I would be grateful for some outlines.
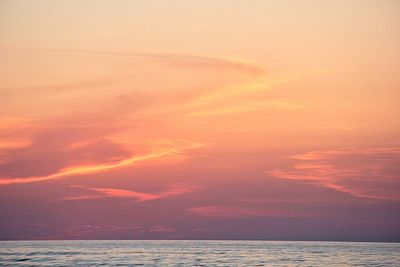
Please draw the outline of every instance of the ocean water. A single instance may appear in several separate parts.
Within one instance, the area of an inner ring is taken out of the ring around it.
[[[400,243],[394,243],[327,242],[244,241],[0,241],[0,266],[400,266]]]

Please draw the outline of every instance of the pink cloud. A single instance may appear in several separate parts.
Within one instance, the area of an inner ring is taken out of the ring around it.
[[[282,209],[275,207],[265,208],[259,207],[237,206],[229,206],[218,205],[214,206],[202,206],[196,207],[189,209],[190,213],[202,216],[209,217],[234,218],[264,217],[289,217],[300,216],[304,217],[306,215],[301,214],[291,211],[286,211]]]
[[[156,226],[149,229],[149,232],[153,232],[158,233],[162,232],[165,233],[169,233],[176,232],[176,228],[162,225],[158,225],[160,226]]]
[[[108,197],[121,198],[125,198],[137,200],[138,202],[142,202],[149,201],[181,195],[190,193],[197,189],[198,187],[177,184],[171,186],[165,191],[160,192],[156,193],[148,193],[122,189],[113,188],[109,188],[87,187],[75,186],[76,188],[80,188],[91,191],[98,194],[92,195],[86,195],[67,197],[61,200],[79,200],[96,199]]]
[[[93,236],[100,234],[108,234],[117,232],[122,233],[132,233],[141,234],[148,233],[163,234],[174,233],[178,230],[174,227],[163,225],[150,226],[130,225],[96,225],[86,224],[84,225],[77,225],[69,227],[63,231],[64,235],[71,238],[83,238]]]
[[[309,183],[313,183],[339,191],[348,193],[357,197],[364,197],[377,199],[396,200],[400,199],[399,188],[400,190],[400,148],[396,147],[389,147],[385,148],[374,148],[320,151],[313,151],[302,154],[288,157],[295,160],[290,168],[271,171],[267,173],[276,177],[286,179],[303,181]]]
[[[184,151],[201,147],[203,144],[184,140],[165,139],[163,143],[152,141],[147,143],[143,140],[138,140],[142,145],[137,145],[134,140],[129,143],[113,139],[109,135],[115,130],[105,127],[99,130],[96,126],[68,125],[45,129],[36,134],[28,145],[12,149],[7,149],[0,150],[0,185],[22,184],[45,181],[80,175],[85,175],[103,172],[107,172],[145,162],[162,162],[173,159],[178,160],[185,160],[188,156],[183,154]]]
[[[108,225],[104,226],[96,225],[81,225],[77,226],[74,226],[64,230],[64,234],[68,235],[66,236],[77,237],[86,236],[94,233],[103,232],[124,231],[130,230],[137,231],[141,231],[143,227],[137,226],[118,226]]]

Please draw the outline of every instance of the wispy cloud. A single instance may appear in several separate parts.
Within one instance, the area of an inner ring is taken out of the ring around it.
[[[186,104],[187,111],[186,116],[192,117],[213,116],[217,116],[247,112],[260,111],[268,109],[287,110],[302,110],[310,108],[308,104],[300,103],[294,99],[283,99],[265,96],[266,92],[275,90],[282,85],[314,75],[319,75],[328,71],[327,69],[317,69],[315,70],[303,71],[285,75],[281,77],[268,77],[265,73],[261,73],[255,78],[247,82],[244,82],[220,88],[196,97],[191,101]]]
[[[224,115],[240,113],[257,111],[264,110],[269,108],[287,110],[297,110],[306,109],[307,107],[306,105],[302,104],[288,102],[278,101],[273,101],[267,100],[263,102],[259,101],[249,101],[227,106],[219,106],[216,108],[211,107],[203,110],[199,110],[186,115],[192,117],[213,116]]]
[[[116,162],[110,163],[75,166],[64,168],[57,172],[49,175],[43,176],[32,177],[18,178],[0,178],[0,185],[16,184],[20,184],[44,181],[79,175],[84,175],[108,171],[119,168],[126,167],[130,166],[136,163],[154,160],[171,156],[178,154],[183,150],[188,149],[187,147],[179,148],[175,147],[173,148],[165,148],[154,151],[147,154],[133,156]]]
[[[196,207],[189,209],[189,213],[195,214],[200,216],[209,217],[232,218],[241,218],[264,217],[296,217],[300,216],[302,217],[307,216],[298,212],[290,211],[286,211],[282,209],[276,208],[249,207],[247,206],[228,206],[218,205],[216,206],[202,206]]]
[[[400,196],[399,192],[400,186],[399,176],[400,156],[400,148],[396,147],[385,147],[381,148],[369,148],[338,150],[314,151],[288,157],[296,161],[290,168],[266,172],[273,176],[285,179],[302,181],[319,185],[350,194],[357,197],[362,197],[386,200],[399,200]]]
[[[87,224],[85,225],[78,225],[69,227],[63,231],[66,236],[73,238],[84,238],[92,235],[112,233],[118,232],[125,233],[135,233],[139,234],[148,233],[154,233],[158,234],[163,233],[167,234],[176,232],[177,230],[175,227],[163,225],[148,226],[130,225],[95,225]]]
[[[74,186],[74,187],[94,192],[97,194],[75,196],[63,198],[62,200],[85,200],[89,199],[110,198],[123,198],[132,199],[141,202],[156,200],[190,193],[199,188],[199,187],[185,185],[179,184],[174,184],[176,185],[168,186],[167,190],[155,193],[149,193],[130,190],[114,188],[104,188],[92,187]]]

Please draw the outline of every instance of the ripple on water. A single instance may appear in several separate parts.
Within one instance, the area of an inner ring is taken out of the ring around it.
[[[242,266],[390,266],[399,266],[400,258],[400,244],[376,243],[309,242],[244,241],[100,241],[23,241],[19,242],[0,242],[0,266],[111,266],[177,266],[225,266],[229,265]]]
[[[16,262],[20,262],[32,260],[29,258],[23,258],[21,259],[15,259]]]

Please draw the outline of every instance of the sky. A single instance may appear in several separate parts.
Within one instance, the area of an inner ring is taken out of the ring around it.
[[[108,1],[102,0],[39,0],[35,1],[1,0],[0,5],[0,240],[43,239],[210,239],[400,241],[400,3],[395,0],[342,0],[332,1],[286,0],[185,1],[125,0]]]

